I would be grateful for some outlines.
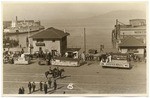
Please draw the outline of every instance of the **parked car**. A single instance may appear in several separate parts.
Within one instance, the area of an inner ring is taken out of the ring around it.
[[[93,54],[97,54],[98,53],[96,49],[89,49],[88,53]]]
[[[47,59],[41,58],[39,58],[38,64],[41,65],[49,65],[50,63],[51,62]]]
[[[39,51],[37,51],[33,53],[33,58],[38,58],[39,56]]]

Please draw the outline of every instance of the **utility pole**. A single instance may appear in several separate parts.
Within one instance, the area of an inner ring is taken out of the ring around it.
[[[28,26],[28,49],[30,50],[28,50],[31,56],[31,47],[29,39],[30,33],[29,23],[27,24]]]
[[[86,36],[85,27],[84,29],[84,50],[86,54]]]
[[[116,19],[116,38],[117,40],[118,32],[118,19]]]

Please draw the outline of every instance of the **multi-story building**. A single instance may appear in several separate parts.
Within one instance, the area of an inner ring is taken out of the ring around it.
[[[144,19],[132,19],[129,24],[124,24],[120,22],[117,20],[116,21],[115,29],[112,31],[112,42],[114,47],[118,48],[119,51],[120,44],[124,41],[122,40],[127,39],[128,36],[132,36],[134,38],[140,40],[144,45],[146,42],[146,20]],[[144,52],[139,52],[142,53]]]

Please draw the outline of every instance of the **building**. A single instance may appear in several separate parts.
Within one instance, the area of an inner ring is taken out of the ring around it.
[[[142,40],[140,40],[132,36],[127,36],[123,39],[122,40],[118,47],[119,47],[119,51],[122,53],[133,53],[143,57],[145,55],[146,49],[146,45],[143,41],[142,43]]]
[[[30,38],[32,38],[33,53],[34,52],[39,51],[40,49],[44,52],[48,51],[52,53],[54,56],[57,53],[62,55],[66,52],[67,48],[67,36],[70,34],[63,31],[56,29],[52,27],[49,28],[44,30],[36,34],[31,36]]]
[[[120,22],[117,20],[116,21],[115,29],[112,31],[112,42],[114,47],[118,48],[118,44],[120,44],[122,40],[123,39],[128,36],[132,36],[140,40],[142,40],[143,43],[146,43],[146,20],[144,19],[131,19],[133,20],[128,20],[131,22],[128,24],[124,24]]]

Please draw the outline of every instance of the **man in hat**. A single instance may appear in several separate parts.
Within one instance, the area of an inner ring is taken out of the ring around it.
[[[54,80],[54,90],[56,90],[57,86],[56,80]]]
[[[29,93],[30,95],[31,93],[32,86],[30,82],[28,83]]]
[[[39,84],[40,88],[40,92],[41,90],[42,92],[43,86],[42,80]]]
[[[47,85],[45,81],[44,86],[44,91],[46,95],[47,93]]]
[[[22,91],[21,86],[18,91],[18,94],[22,94]]]
[[[35,92],[35,88],[36,88],[35,82],[32,83],[33,91],[34,92]]]
[[[51,84],[52,82],[50,77],[48,80],[49,89],[50,87],[51,89]]]

